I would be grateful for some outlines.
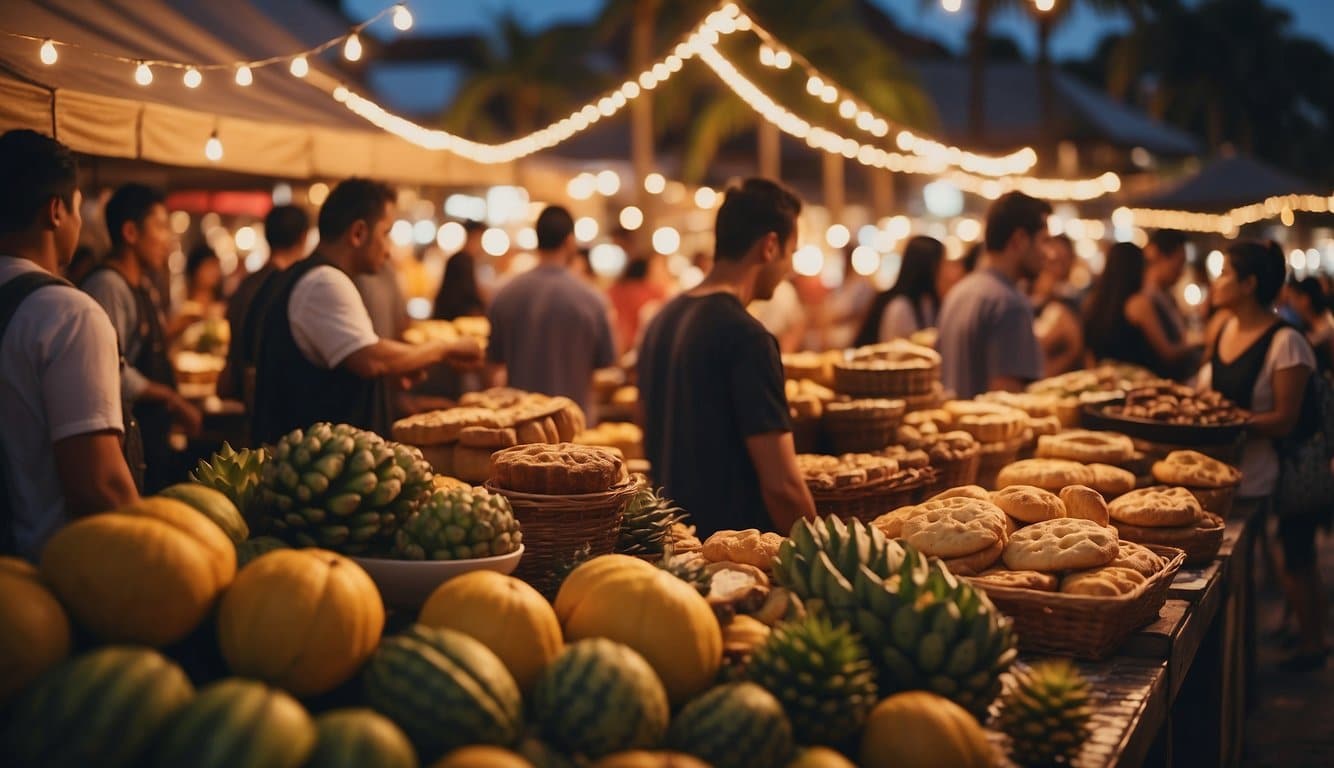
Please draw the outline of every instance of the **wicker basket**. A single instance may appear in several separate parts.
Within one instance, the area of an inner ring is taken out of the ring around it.
[[[526,551],[515,576],[529,583],[549,597],[553,597],[558,584],[557,570],[572,561],[582,547],[588,544],[590,556],[612,553],[617,540],[624,507],[640,488],[631,480],[603,493],[561,496],[522,493],[486,484],[487,490],[505,496],[510,502],[521,527]]]
[[[898,476],[878,482],[832,490],[812,490],[817,513],[822,516],[833,515],[844,519],[855,518],[868,524],[878,517],[897,508],[918,503],[922,500],[928,487],[935,477],[934,472],[929,469],[908,469]]]
[[[933,383],[932,390],[924,394],[912,395],[906,395],[899,397],[905,401],[906,412],[912,412],[939,408],[949,398],[941,383],[938,381]]]
[[[899,398],[934,394],[936,386],[940,380],[939,367],[874,368],[854,362],[836,364],[834,368],[834,390],[859,398],[877,398],[884,397]]]
[[[1219,488],[1198,488],[1188,487],[1187,489],[1197,500],[1205,511],[1212,513],[1225,519],[1230,516],[1238,485],[1232,485]]]
[[[875,452],[897,442],[897,434],[905,410],[901,400],[899,405],[883,415],[872,416],[864,412],[852,411],[826,411],[821,422],[831,450],[836,454]]]
[[[1111,524],[1117,529],[1119,538],[1147,546],[1163,546],[1182,549],[1186,554],[1186,564],[1193,567],[1205,565],[1216,558],[1222,544],[1226,528],[1225,520],[1220,516],[1214,514],[1209,517],[1209,524],[1183,530],[1179,528],[1156,528],[1129,526],[1113,520]]]
[[[1100,661],[1110,655],[1138,628],[1155,620],[1167,597],[1169,587],[1186,558],[1186,553],[1177,548],[1148,546],[1167,561],[1166,567],[1150,578],[1133,593],[1119,597],[1100,597],[1066,594],[988,584],[964,577],[977,588],[981,589],[1002,612],[1013,619],[1021,650],[1028,653],[1060,655]]]
[[[975,483],[989,490],[994,490],[999,472],[1006,466],[1015,462],[1024,444],[1023,438],[1018,438],[1002,443],[982,444],[979,467]]]
[[[948,489],[977,483],[981,461],[981,453],[980,446],[976,446],[961,457],[944,460],[932,460],[932,468],[936,470],[936,479],[927,487],[926,496],[932,496]]]

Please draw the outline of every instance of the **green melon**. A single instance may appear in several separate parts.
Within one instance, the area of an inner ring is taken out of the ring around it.
[[[202,689],[193,701],[176,713],[163,730],[158,746],[154,749],[152,765],[158,768],[300,768],[315,747],[315,726],[302,705],[285,692],[254,681],[230,678],[212,684]]]
[[[236,545],[237,561],[237,570],[263,554],[280,549],[289,548],[288,544],[282,540],[271,536],[261,536],[254,538],[248,539]]]
[[[384,640],[367,665],[364,676],[367,703],[396,723],[405,732],[423,761],[431,761],[454,749],[475,743],[509,747],[518,741],[522,725],[522,702],[517,685],[500,658],[478,641],[456,630],[415,625],[402,634]]]
[[[157,495],[181,501],[202,514],[218,525],[235,544],[239,544],[249,537],[249,529],[244,519],[234,503],[222,492],[196,482],[185,482],[166,487]]]
[[[419,764],[411,744],[401,730],[392,721],[368,708],[353,708],[330,711],[320,716],[315,721],[317,733],[316,747],[304,768],[416,768]]]
[[[717,768],[782,768],[794,754],[794,744],[792,730],[779,701],[765,689],[753,683],[733,683],[714,688],[687,704],[672,722],[668,737],[668,748],[694,755]]]
[[[185,672],[158,652],[142,648],[111,646],[66,661],[43,675],[13,703],[8,724],[0,729],[0,755],[4,755],[3,763],[14,768],[82,768],[93,765],[113,768],[141,765],[147,749],[165,722],[195,695]]]
[[[566,752],[596,758],[616,752],[635,749],[650,749],[659,745],[666,731],[670,710],[665,689],[653,669],[644,658],[628,646],[603,638],[580,640],[566,647],[543,672],[537,684],[533,709],[546,739]]]

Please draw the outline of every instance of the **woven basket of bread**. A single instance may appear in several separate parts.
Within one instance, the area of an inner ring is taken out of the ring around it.
[[[933,350],[901,339],[851,350],[833,366],[834,388],[842,393],[861,398],[918,396],[933,394],[940,381],[940,356]]]
[[[818,515],[824,516],[833,515],[845,519],[856,518],[866,524],[891,510],[917,503],[923,500],[935,476],[934,469],[928,468],[905,468],[893,477],[873,483],[829,490],[811,489]]]
[[[905,412],[904,400],[878,399],[862,399],[845,402],[833,402],[826,404],[822,421],[822,427],[833,453],[858,453],[878,451],[895,442],[898,430]]]
[[[1114,653],[1135,630],[1157,619],[1175,575],[1186,560],[1187,554],[1179,548],[1151,545],[1144,545],[1166,562],[1163,568],[1140,584],[1130,593],[1118,596],[1097,596],[1062,593],[995,584],[979,578],[964,577],[987,595],[1002,612],[1013,619],[1021,650],[1027,653],[1060,655],[1099,661]]]

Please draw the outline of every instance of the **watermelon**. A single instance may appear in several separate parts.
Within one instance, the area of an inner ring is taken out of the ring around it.
[[[316,746],[305,768],[416,768],[419,764],[412,746],[400,729],[385,717],[367,708],[351,708],[331,711],[319,716],[315,722],[317,735]]]
[[[153,739],[172,715],[188,703],[195,691],[182,669],[157,652],[146,648],[109,646],[63,662],[36,680],[13,704],[10,722],[0,730],[0,762],[15,768],[78,768],[95,765],[110,768],[140,765]]]
[[[202,689],[193,701],[176,713],[163,730],[158,746],[154,749],[152,765],[156,768],[296,768],[303,765],[315,746],[316,734],[313,722],[302,705],[285,692],[256,681],[230,678],[212,684]]]
[[[384,640],[368,663],[364,675],[367,703],[400,726],[426,763],[454,749],[471,744],[486,744],[508,747],[518,742],[522,726],[522,703],[517,684],[501,660],[477,640],[458,631],[417,624],[404,633]]]
[[[590,638],[568,645],[543,672],[537,683],[533,709],[546,739],[566,752],[594,758],[625,750],[654,748],[664,738],[670,713],[666,692],[653,669],[644,658],[628,646],[603,638]]]
[[[282,540],[271,536],[259,536],[242,542],[236,545],[237,561],[237,570],[262,555],[275,550],[289,548],[288,544]]]
[[[781,704],[770,692],[753,683],[733,683],[714,688],[686,705],[672,723],[668,735],[668,743],[671,749],[691,754],[718,768],[779,768],[787,763],[794,753],[793,734]]]
[[[181,501],[202,514],[218,525],[235,544],[239,544],[247,539],[250,533],[247,524],[234,503],[224,493],[199,483],[188,482],[167,486],[157,495]]]

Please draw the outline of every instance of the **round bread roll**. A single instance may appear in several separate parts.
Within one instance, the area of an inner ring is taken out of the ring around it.
[[[1107,503],[1102,495],[1095,490],[1084,485],[1070,485],[1061,490],[1059,496],[1065,506],[1067,517],[1090,520],[1104,526],[1108,525],[1110,521]]]
[[[973,581],[1004,587],[1020,588],[1051,592],[1057,591],[1059,580],[1055,575],[1026,570],[1016,571],[1003,568],[994,568],[984,572],[973,578]]]
[[[1162,569],[1165,564],[1163,558],[1140,544],[1122,539],[1119,543],[1119,552],[1117,557],[1112,561],[1111,566],[1129,568],[1138,572],[1146,577],[1152,576]]]
[[[1193,525],[1204,513],[1197,499],[1185,488],[1156,486],[1130,492],[1112,501],[1109,505],[1109,514],[1113,520],[1135,526],[1150,527],[1177,527]]]
[[[958,558],[977,553],[1005,539],[1005,514],[991,502],[973,499],[955,498],[924,503],[918,507],[918,512],[903,522],[902,537],[926,555],[944,558]]]
[[[1152,470],[1155,481],[1169,485],[1177,485],[1195,488],[1220,488],[1238,485],[1241,479],[1241,473],[1237,468],[1196,451],[1184,450],[1170,452],[1163,460],[1154,463]]]
[[[1057,495],[1037,487],[1028,485],[1013,485],[991,493],[991,501],[1012,517],[1023,523],[1035,523],[1067,516],[1065,505]]]
[[[1134,474],[1126,470],[1106,464],[1099,464],[1095,463],[1087,466],[1093,473],[1093,482],[1089,484],[1106,498],[1115,498],[1134,490],[1136,482]]]
[[[1011,570],[1033,570],[1046,573],[1102,567],[1111,562],[1119,552],[1117,537],[1115,531],[1088,520],[1061,518],[1033,524],[1019,530],[1009,540],[1003,553],[1004,562]]]
[[[956,576],[973,576],[981,573],[996,563],[999,559],[1004,549],[1005,541],[999,538],[992,546],[971,555],[943,560],[944,565]]]
[[[1062,580],[1060,588],[1061,593],[1105,597],[1118,597],[1130,594],[1146,582],[1146,578],[1134,569],[1110,566],[1069,574]]]
[[[989,500],[989,492],[980,486],[976,485],[964,485],[955,487],[942,491],[931,498],[929,501],[933,501],[954,498],[969,498],[986,501]]]

